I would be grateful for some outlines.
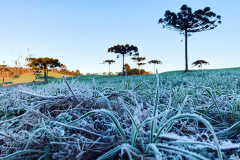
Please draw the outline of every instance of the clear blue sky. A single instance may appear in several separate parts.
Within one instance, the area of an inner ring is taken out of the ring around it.
[[[210,66],[205,66],[202,68],[217,68],[240,67],[240,61],[240,1],[238,0],[154,0],[149,1],[143,0],[74,0],[7,0],[0,0],[0,64],[4,61],[9,65],[13,65],[13,61],[22,55],[23,59],[28,56],[28,50],[37,57],[48,57],[57,58],[71,70],[79,69],[81,73],[108,72],[108,64],[99,64],[106,59],[116,59],[116,54],[106,52],[108,48],[117,44],[126,44],[135,45],[138,47],[140,55],[147,58],[146,62],[153,59],[160,59],[164,64],[156,66],[160,72],[167,71],[184,69],[184,41],[184,37],[177,32],[162,28],[162,25],[158,24],[158,20],[163,17],[166,10],[178,12],[183,4],[187,4],[194,11],[209,6],[213,12],[222,16],[222,24],[213,30],[197,33],[190,37],[188,49],[189,57],[189,64],[198,59],[203,59],[210,62]],[[116,72],[121,71],[122,59],[118,59],[117,62],[111,65],[111,71]],[[128,56],[124,61],[130,65],[132,69],[138,67]],[[148,64],[142,67],[148,71],[153,71],[153,65]]]

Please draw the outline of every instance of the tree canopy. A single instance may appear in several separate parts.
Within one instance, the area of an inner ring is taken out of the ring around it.
[[[221,17],[220,15],[216,15],[215,13],[211,11],[210,7],[206,7],[203,9],[196,10],[193,14],[192,9],[186,5],[182,5],[180,9],[181,11],[177,13],[177,14],[168,10],[165,13],[165,18],[160,18],[159,21],[163,26],[163,28],[168,28],[168,29],[177,31],[181,33],[185,34],[185,30],[188,33],[192,33],[204,31],[209,30],[216,28],[218,24],[221,24]]]
[[[58,67],[62,65],[59,61],[60,60],[56,59],[45,57],[46,58],[39,57],[41,58],[27,58],[27,59],[30,63],[27,65],[31,67],[35,66],[39,66],[43,68],[45,67],[43,66],[49,65],[50,68]]]
[[[130,65],[127,63],[124,65],[124,69],[127,71],[125,72],[129,72],[131,69]]]
[[[185,71],[188,72],[188,63],[187,44],[187,37],[194,33],[204,31],[211,30],[215,28],[220,24],[221,24],[221,17],[220,15],[216,15],[215,13],[211,11],[210,7],[206,7],[202,9],[197,10],[193,13],[191,8],[186,5],[182,5],[181,9],[180,7],[180,12],[176,13],[172,12],[168,10],[165,12],[164,17],[159,19],[159,23],[163,25],[163,28],[168,28],[168,29],[180,32],[180,34],[184,34],[185,36]]]
[[[137,64],[139,67],[146,64],[147,63],[137,63]]]
[[[146,60],[146,57],[132,57],[131,59],[137,62],[138,68],[139,71],[138,71],[140,75],[140,66],[147,64],[145,63],[139,63],[142,61]]]
[[[108,48],[108,52],[112,52],[119,55],[117,56],[118,58],[120,54],[121,55],[123,56],[123,64],[122,69],[123,75],[125,75],[124,70],[124,56],[127,55],[133,56],[137,56],[139,55],[138,50],[139,49],[135,46],[127,44],[125,45],[119,45],[118,43],[118,45]]]
[[[131,45],[131,47],[129,44],[123,45],[119,45],[118,43],[118,45],[108,48],[108,52],[113,52],[117,54],[123,54],[121,55],[129,54],[131,57],[133,51],[135,53],[134,56],[137,56],[138,55],[137,51],[138,53],[138,48],[135,46]]]
[[[154,64],[154,72],[153,72],[155,75],[155,64],[161,64],[163,63],[159,60],[152,60],[147,62],[150,64]]]
[[[132,57],[131,59],[135,61],[140,62],[147,59],[145,58],[147,57]]]
[[[77,68],[76,73],[77,77],[78,76],[82,74],[80,72]]]
[[[52,68],[59,67],[62,65],[59,61],[58,59],[48,58],[49,57],[41,58],[43,57],[38,58],[34,58],[30,57],[31,58],[27,58],[25,59],[29,62],[28,66],[33,67],[39,67],[44,68],[44,79],[45,83],[48,83],[47,77],[48,75],[47,76],[48,72],[48,67]]]
[[[111,64],[115,62],[114,60],[106,60],[102,62],[104,63],[102,64],[106,63]]]
[[[161,64],[163,63],[159,60],[152,60],[147,63],[151,64]]]
[[[203,64],[207,65],[208,64],[209,66],[209,62],[208,62],[204,60],[198,60],[192,63],[193,68],[195,66],[202,67]]]

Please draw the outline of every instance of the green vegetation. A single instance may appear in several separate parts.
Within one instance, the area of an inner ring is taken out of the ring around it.
[[[238,159],[240,152],[240,81],[240,68],[213,70],[201,70],[185,73],[181,71],[170,72],[153,75],[133,76],[90,76],[70,77],[67,82],[60,79],[45,85],[9,87],[0,89],[0,141],[1,159],[60,159],[64,157],[68,159],[166,159]]]
[[[118,45],[108,48],[108,52],[111,52],[119,55],[117,57],[118,59],[120,54],[122,57],[123,55],[123,60],[122,73],[123,77],[125,75],[124,70],[124,65],[125,65],[124,61],[124,57],[128,55],[133,56],[131,55],[135,56],[139,56],[138,49],[136,46],[130,45],[129,44],[123,45],[119,45],[118,43]],[[133,51],[134,53],[134,54],[132,53]]]
[[[131,59],[137,62],[138,68],[138,73],[140,76],[140,68],[141,66],[146,64],[147,63],[142,63],[140,62],[146,60],[146,57],[132,57]]]
[[[43,68],[44,70],[44,79],[45,83],[48,83],[48,67],[53,68],[62,66],[62,64],[58,61],[60,60],[46,57],[45,58],[39,57],[41,58],[26,58],[29,62],[28,66],[35,68]]]
[[[139,65],[139,69],[135,68],[131,69],[130,65],[126,63],[124,66],[124,69],[128,76],[129,75],[146,75],[151,73],[147,72],[143,69],[140,70],[140,66],[143,64],[139,63],[136,63]]]

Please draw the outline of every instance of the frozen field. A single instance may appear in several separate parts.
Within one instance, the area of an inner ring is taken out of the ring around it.
[[[148,160],[155,159],[230,159],[235,160],[239,159],[240,147],[240,70],[225,70],[184,73],[175,73],[141,76],[105,78],[96,80],[92,77],[90,82],[85,82],[80,79],[68,80],[68,84],[62,79],[49,84],[29,87],[23,86],[0,88],[0,159],[23,159],[28,160],[33,159],[46,160],[55,159],[59,160],[72,159],[144,159]]]

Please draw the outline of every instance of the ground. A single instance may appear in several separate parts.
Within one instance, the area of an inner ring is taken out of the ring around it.
[[[168,72],[157,75],[131,76],[91,76],[69,77],[66,82],[60,78],[45,85],[36,85],[28,86],[22,85],[15,87],[0,87],[0,148],[1,154],[0,159],[81,159],[90,160],[95,159],[164,159],[228,159],[235,160],[239,159],[240,149],[240,68],[235,69],[213,70],[202,70],[185,73],[181,71]]]
[[[34,76],[32,73],[29,73],[25,74],[15,78],[5,78],[4,81],[4,85],[3,83],[3,79],[0,79],[0,85],[3,86],[7,86],[19,84],[26,83],[32,83],[33,81],[37,83],[34,84],[40,84],[38,83],[42,84],[44,80],[44,73],[36,73]],[[62,74],[57,73],[53,72],[49,72],[48,75],[49,75],[48,78],[49,82],[56,80],[59,78],[62,78]],[[68,77],[67,75],[64,76]]]

